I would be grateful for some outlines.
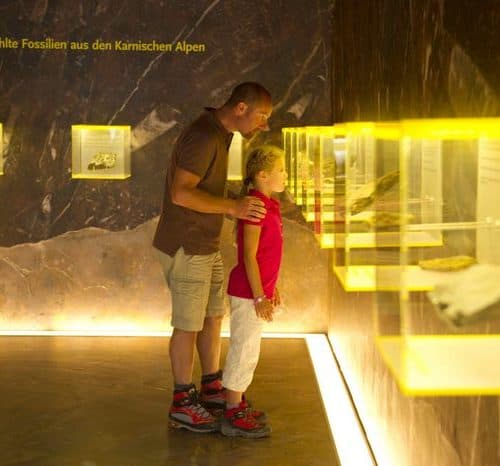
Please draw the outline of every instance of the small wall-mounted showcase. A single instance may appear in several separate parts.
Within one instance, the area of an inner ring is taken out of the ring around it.
[[[3,126],[0,122],[0,175],[3,175]]]
[[[399,199],[390,212],[398,217],[400,240],[398,266],[400,273],[398,288],[393,291],[381,292],[377,284],[375,318],[378,347],[403,391],[413,395],[463,395],[500,394],[500,373],[497,369],[500,350],[500,118],[478,119],[402,120],[399,150]],[[432,247],[415,246],[415,237],[427,240]]]
[[[228,161],[228,168],[227,179],[231,181],[238,181],[242,180],[243,166],[243,157],[244,147],[242,135],[238,132],[234,132],[232,140],[229,148]]]
[[[72,125],[72,178],[81,179],[125,179],[131,176],[130,145],[130,126],[79,125]]]

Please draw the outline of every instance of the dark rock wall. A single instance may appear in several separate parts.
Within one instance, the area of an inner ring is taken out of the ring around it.
[[[478,3],[470,0],[374,0],[365,2],[337,1],[334,15],[334,63],[333,84],[335,121],[366,120],[388,120],[404,118],[419,118],[473,116],[497,116],[500,112],[498,97],[500,92],[498,27],[500,6],[498,1],[486,0]]]
[[[257,4],[241,1],[199,1],[38,0],[21,2],[4,2],[0,7],[0,38],[43,40],[46,36],[58,41],[77,42],[151,41],[170,42],[185,41],[205,45],[203,53],[142,52],[111,50],[44,50],[0,48],[0,121],[4,126],[4,175],[0,177],[0,247],[51,238],[65,232],[94,226],[114,231],[133,228],[159,214],[165,172],[172,145],[183,126],[197,115],[203,107],[221,105],[237,82],[252,80],[262,82],[272,93],[275,105],[272,121],[273,131],[256,139],[253,143],[265,141],[281,144],[281,126],[331,123],[331,36],[333,0],[301,1],[262,1]],[[127,124],[132,126],[132,177],[125,181],[71,180],[71,124]]]

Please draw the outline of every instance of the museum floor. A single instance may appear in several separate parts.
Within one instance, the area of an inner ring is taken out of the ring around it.
[[[263,339],[262,355],[255,379],[247,395],[255,406],[266,411],[273,429],[272,438],[252,440],[226,438],[218,434],[197,434],[186,431],[175,431],[168,427],[167,411],[170,400],[172,382],[168,362],[168,338],[140,337],[7,337],[0,337],[0,466],[199,466],[252,466],[337,465],[338,461],[305,342],[301,339]],[[223,354],[227,348],[228,339],[223,339]],[[200,380],[198,371],[195,380]]]

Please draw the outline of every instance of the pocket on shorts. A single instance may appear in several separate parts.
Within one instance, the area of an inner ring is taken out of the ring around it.
[[[180,261],[174,266],[170,274],[171,288],[174,292],[195,297],[203,298],[207,294],[210,284],[211,267],[209,258],[207,256],[191,255],[184,255]]]
[[[189,296],[201,299],[206,293],[206,283],[201,281],[192,279],[185,277],[171,277],[170,284],[171,292],[175,293]]]

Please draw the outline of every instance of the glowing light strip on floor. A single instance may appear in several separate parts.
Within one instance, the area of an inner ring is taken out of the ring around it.
[[[97,336],[102,337],[170,337],[172,333],[171,331],[156,332],[138,331],[113,331],[108,330],[70,331],[52,331],[30,330],[5,330],[0,332],[0,336],[62,336],[85,337],[93,337]],[[262,335],[263,338],[280,338],[284,339],[295,338],[304,339],[307,334],[301,333],[275,333],[269,332]],[[224,331],[220,333],[222,337],[229,337],[229,331]]]
[[[314,367],[324,406],[341,465],[346,466],[376,466],[363,431],[340,373],[326,336],[317,334],[304,335]]]

